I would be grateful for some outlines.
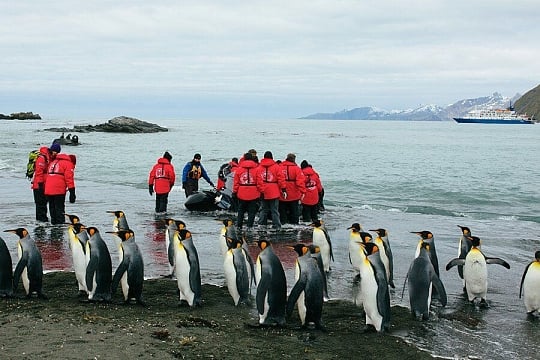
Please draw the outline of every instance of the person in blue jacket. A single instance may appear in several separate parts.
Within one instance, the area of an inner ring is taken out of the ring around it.
[[[211,187],[215,187],[208,175],[202,164],[200,163],[201,155],[197,152],[194,156],[192,161],[186,163],[183,169],[182,178],[182,186],[185,192],[186,199],[190,195],[198,191],[198,182],[201,177],[205,179]]]

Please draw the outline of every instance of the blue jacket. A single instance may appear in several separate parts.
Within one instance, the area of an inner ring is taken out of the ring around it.
[[[202,164],[190,161],[191,162],[187,162],[183,169],[182,178],[182,182],[194,181],[198,181],[200,177],[204,178],[211,186],[214,186],[213,182],[212,182]]]

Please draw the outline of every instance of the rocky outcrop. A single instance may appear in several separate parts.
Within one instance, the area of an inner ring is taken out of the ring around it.
[[[33,112],[20,112],[16,113],[13,113],[9,115],[0,114],[0,119],[11,120],[23,120],[36,119],[40,120],[41,118],[42,117],[38,114],[34,114]]]
[[[155,124],[133,118],[122,116],[116,117],[110,120],[106,123],[95,125],[75,125],[72,129],[64,128],[53,128],[45,129],[46,131],[65,132],[77,132],[81,133],[92,132],[102,132],[125,133],[144,133],[167,132],[168,129]]]

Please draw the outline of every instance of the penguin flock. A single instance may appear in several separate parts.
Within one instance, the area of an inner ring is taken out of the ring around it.
[[[257,245],[260,251],[255,261],[251,257],[246,240],[237,230],[232,219],[224,219],[218,237],[218,249],[223,258],[223,267],[227,289],[235,306],[251,306],[253,297],[258,315],[258,326],[285,326],[296,307],[302,328],[311,326],[324,331],[322,316],[324,303],[329,300],[327,279],[334,259],[331,239],[321,219],[312,223],[312,244],[298,243],[287,247],[296,253],[294,284],[288,296],[285,271],[269,240],[259,238]],[[81,301],[96,302],[110,302],[120,284],[125,303],[145,304],[143,297],[144,269],[143,257],[123,211],[109,211],[114,217],[112,231],[106,231],[116,238],[119,264],[113,273],[110,252],[98,228],[84,226],[77,215],[65,214],[69,221],[68,234],[74,272]],[[349,228],[348,260],[354,272],[353,283],[359,287],[353,301],[365,314],[366,331],[388,332],[391,322],[390,288],[395,288],[393,272],[394,262],[387,229],[380,228],[364,231],[360,223],[353,223]],[[430,231],[411,232],[420,238],[404,282],[402,296],[407,285],[411,315],[416,319],[429,320],[432,301],[437,301],[444,307],[447,303],[447,295],[440,276],[434,236]],[[199,258],[192,234],[182,220],[165,219],[165,238],[169,272],[166,277],[176,278],[178,299],[191,307],[202,306],[202,286]],[[23,227],[4,231],[17,236],[18,261],[14,270],[11,256],[4,240],[0,236],[0,297],[14,297],[21,280],[27,297],[47,298],[43,291],[43,262],[39,249]],[[458,225],[462,231],[458,246],[458,256],[447,263],[446,270],[457,267],[459,277],[463,279],[463,289],[469,301],[477,307],[487,307],[488,275],[487,264],[498,264],[510,270],[510,265],[503,259],[486,256],[481,249],[481,238],[472,235],[468,227]],[[540,317],[540,250],[523,271],[519,293],[530,316]],[[256,290],[254,297],[251,291],[254,286]]]

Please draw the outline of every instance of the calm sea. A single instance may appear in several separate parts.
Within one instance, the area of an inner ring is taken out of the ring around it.
[[[253,147],[260,153],[270,149],[276,159],[283,159],[289,151],[296,153],[298,162],[307,159],[320,174],[326,191],[326,212],[322,215],[333,241],[335,260],[329,282],[331,298],[351,299],[353,272],[347,256],[348,226],[357,221],[366,229],[382,227],[388,229],[395,259],[395,290],[391,293],[393,305],[408,306],[408,294],[401,299],[402,287],[419,238],[410,232],[429,230],[435,235],[442,279],[449,297],[444,317],[431,319],[423,324],[422,330],[398,335],[439,356],[454,358],[477,357],[489,359],[536,358],[540,352],[540,323],[527,320],[522,300],[518,298],[521,276],[526,265],[540,247],[540,126],[458,124],[451,122],[316,121],[306,120],[230,121],[148,120],[170,129],[168,133],[139,134],[78,133],[81,146],[63,148],[64,152],[76,154],[78,161],[76,171],[77,203],[66,205],[68,213],[77,213],[86,225],[108,231],[112,229],[112,216],[107,210],[123,210],[144,254],[146,277],[157,277],[167,273],[163,225],[153,216],[154,198],[149,196],[146,183],[149,170],[166,149],[170,152],[179,178],[184,164],[197,152],[202,153],[202,163],[214,179],[221,164]],[[96,124],[104,121],[46,119],[41,121],[0,121],[0,202],[0,230],[27,226],[40,248],[46,270],[70,269],[71,261],[64,227],[38,226],[34,219],[34,207],[30,185],[24,176],[28,151],[49,144],[61,134],[42,130],[49,127],[72,127],[77,124]],[[488,310],[475,311],[463,298],[461,281],[455,269],[445,272],[444,265],[456,256],[460,230],[456,225],[469,226],[483,241],[482,249],[487,256],[501,257],[510,263],[511,270],[495,265],[489,265]],[[179,187],[170,194],[169,210],[172,217],[184,220],[192,232],[199,252],[203,282],[224,285],[224,279],[217,241],[221,223],[216,220],[232,215],[218,212],[202,214],[190,213],[184,207],[184,192]],[[294,254],[283,246],[298,241],[310,242],[310,227],[303,224],[278,234],[256,231],[248,235],[250,242],[262,237],[270,237],[286,270],[290,288],[293,283]],[[2,234],[16,262],[16,240],[12,234]],[[105,234],[116,267],[117,259],[113,237]],[[256,246],[251,244],[253,257],[258,253]],[[210,188],[204,181],[201,188]]]

